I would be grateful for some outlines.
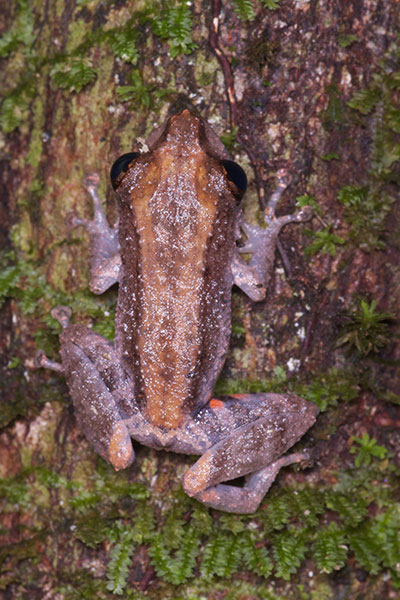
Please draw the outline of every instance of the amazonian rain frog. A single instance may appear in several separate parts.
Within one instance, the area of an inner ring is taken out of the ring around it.
[[[112,167],[111,180],[117,196],[119,217],[115,227],[109,227],[97,192],[98,178],[96,174],[88,176],[85,184],[94,202],[94,220],[86,221],[73,217],[73,226],[84,225],[91,235],[91,291],[100,294],[118,281],[119,287],[114,344],[89,328],[69,323],[71,312],[68,307],[57,307],[51,312],[64,328],[61,334],[61,365],[49,360],[40,351],[35,364],[64,373],[70,391],[78,424],[98,453],[118,470],[128,467],[134,460],[131,438],[149,447],[201,456],[183,477],[184,492],[207,505],[225,511],[239,513],[254,513],[281,467],[309,458],[307,453],[284,454],[314,423],[318,410],[316,406],[292,394],[260,393],[213,398],[213,387],[226,357],[231,331],[231,288],[236,283],[254,302],[264,299],[274,260],[276,239],[285,224],[306,220],[311,215],[306,207],[295,215],[275,217],[274,208],[288,183],[285,171],[278,172],[278,182],[265,213],[266,228],[241,223],[240,201],[247,184],[245,172],[231,160],[224,146],[206,122],[186,109],[170,118],[149,137],[147,152],[123,154]],[[241,227],[248,240],[241,249],[236,246]],[[243,487],[226,483],[241,476],[245,478]],[[241,259],[240,252],[251,254],[249,263]]]

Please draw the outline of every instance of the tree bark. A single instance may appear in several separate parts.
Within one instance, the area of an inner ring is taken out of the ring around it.
[[[0,447],[3,507],[1,598],[113,597],[106,589],[110,551],[123,539],[116,523],[146,521],[143,490],[150,489],[149,502],[165,538],[172,529],[173,511],[189,526],[210,513],[180,495],[179,480],[192,459],[137,447],[137,460],[127,473],[114,474],[96,456],[76,426],[63,377],[34,368],[33,357],[39,347],[58,361],[58,327],[48,313],[57,304],[71,304],[75,320],[109,334],[117,290],[95,299],[88,290],[88,238],[82,229],[69,230],[67,215],[90,216],[90,200],[82,185],[84,174],[98,172],[110,222],[115,220],[114,198],[108,177],[112,162],[164,121],[170,105],[182,100],[192,105],[227,142],[235,160],[245,168],[250,184],[242,205],[247,222],[261,223],[260,200],[274,189],[277,170],[285,167],[293,179],[278,208],[278,215],[295,211],[296,199],[315,208],[311,223],[286,227],[281,235],[272,282],[265,302],[251,304],[239,291],[235,291],[232,345],[218,386],[222,393],[233,390],[234,381],[253,387],[269,379],[281,389],[313,390],[324,411],[305,443],[313,450],[313,471],[282,474],[275,486],[297,483],[331,485],[339,469],[353,465],[352,438],[366,433],[393,454],[392,468],[399,468],[399,322],[385,314],[398,318],[400,299],[399,255],[400,61],[398,45],[399,2],[376,0],[328,1],[282,0],[275,11],[254,0],[254,19],[240,18],[231,2],[222,2],[218,47],[230,66],[236,103],[229,102],[223,68],[209,43],[213,5],[199,0],[184,9],[192,19],[185,40],[167,26],[169,6],[122,0],[113,4],[91,1],[57,3],[1,2],[2,109],[0,243],[3,251],[0,290],[5,299],[0,313],[1,423]],[[329,588],[334,595],[345,589],[347,598],[366,597],[377,587],[382,598],[394,592],[383,565],[376,580],[362,564],[351,562],[351,551],[339,578],[315,567],[315,589]],[[152,567],[149,539],[136,533],[125,597],[173,597],[175,586]],[[204,583],[195,567],[178,593],[189,593],[193,584],[201,597],[218,598],[236,589],[237,597],[256,598],[257,585],[277,594],[287,590],[278,575],[273,588],[256,573],[228,575],[219,585]],[[300,583],[310,589],[305,561],[293,579],[293,591]],[[211,512],[215,528],[223,526],[219,513]],[[344,392],[329,392],[335,378]],[[129,485],[144,484],[129,495]],[[268,546],[268,531],[259,538]]]

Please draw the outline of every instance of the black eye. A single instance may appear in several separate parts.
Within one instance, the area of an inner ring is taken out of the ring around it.
[[[225,168],[228,177],[230,181],[234,183],[240,192],[240,197],[242,197],[246,190],[247,186],[247,177],[243,169],[236,163],[232,161],[228,160],[222,160],[221,162]]]
[[[114,163],[111,169],[110,176],[112,185],[115,190],[119,182],[117,179],[120,174],[128,169],[130,163],[136,158],[140,156],[140,153],[136,152],[130,152],[132,153],[127,153],[120,156]]]

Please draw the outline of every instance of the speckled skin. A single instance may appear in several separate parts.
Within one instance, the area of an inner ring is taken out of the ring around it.
[[[265,216],[267,229],[241,224],[240,198],[243,192],[230,178],[229,157],[221,142],[204,121],[186,110],[171,118],[149,138],[149,152],[130,157],[123,169],[114,176],[113,184],[117,194],[119,219],[115,227],[109,228],[97,192],[98,176],[93,174],[86,179],[86,186],[94,201],[94,219],[88,223],[73,217],[72,226],[85,225],[92,237],[91,290],[99,294],[118,280],[119,290],[114,345],[98,334],[84,327],[69,324],[70,309],[60,306],[51,312],[63,326],[61,337],[61,365],[51,362],[42,353],[37,356],[37,364],[65,373],[78,423],[98,453],[118,469],[127,467],[135,459],[130,437],[150,447],[201,456],[185,476],[183,482],[185,491],[207,505],[230,512],[247,513],[255,511],[282,466],[307,459],[305,452],[281,457],[314,423],[317,412],[316,406],[293,395],[270,394],[238,395],[222,399],[212,399],[212,390],[226,356],[230,334],[231,288],[234,283],[257,302],[264,297],[274,257],[276,239],[283,224],[308,219],[309,213],[306,209],[296,215],[276,218],[273,209],[288,182],[285,172],[278,173],[278,185]],[[240,225],[249,239],[242,251],[252,255],[249,265],[241,260],[236,245]],[[243,488],[221,483],[241,476],[247,477]]]

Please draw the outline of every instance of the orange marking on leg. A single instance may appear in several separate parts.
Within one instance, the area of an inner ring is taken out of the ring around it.
[[[239,394],[231,394],[229,395],[240,400],[244,400],[249,395],[247,394],[243,394],[237,393]]]
[[[223,408],[224,406],[224,402],[215,398],[212,398],[209,403],[209,406],[213,409]]]

